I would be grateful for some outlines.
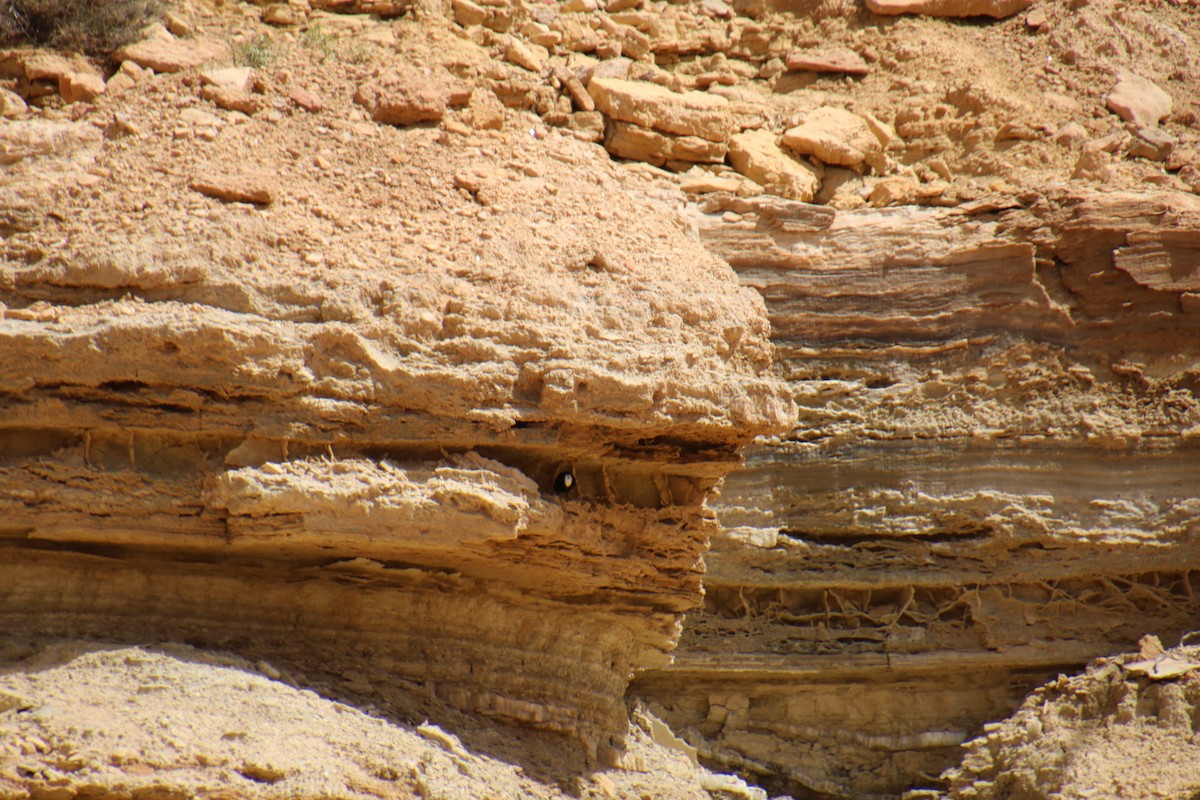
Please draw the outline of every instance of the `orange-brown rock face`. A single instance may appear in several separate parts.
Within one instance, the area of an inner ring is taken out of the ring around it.
[[[1200,548],[1196,487],[1200,474],[1200,318],[1191,300],[1200,205],[1189,195],[1084,193],[1051,195],[1024,209],[1015,201],[944,211],[929,209],[843,212],[779,201],[725,199],[735,216],[699,215],[706,240],[766,297],[783,368],[802,408],[795,430],[752,449],[746,468],[728,478],[716,507],[725,529],[709,554],[705,609],[689,616],[676,665],[641,677],[633,690],[659,703],[668,722],[715,760],[753,772],[790,791],[864,797],[926,784],[962,756],[958,744],[1009,713],[1036,684],[1100,656],[1126,651],[1149,631],[1172,643],[1195,626]]]
[[[0,134],[12,146],[0,274],[0,616],[5,630],[29,637],[88,637],[125,642],[179,641],[237,652],[296,669],[419,682],[459,707],[566,732],[596,746],[624,729],[623,688],[634,670],[666,662],[681,614],[701,601],[701,555],[716,523],[702,501],[748,440],[789,420],[795,407],[766,371],[772,357],[762,303],[683,231],[671,209],[629,199],[604,152],[566,137],[515,133],[468,137],[359,122],[322,127],[299,115],[245,118],[191,108],[198,88],[161,76],[126,96],[118,127],[102,140],[92,120],[7,122]],[[355,117],[352,83],[329,90],[328,106]],[[261,199],[202,190],[216,184],[267,187]]]

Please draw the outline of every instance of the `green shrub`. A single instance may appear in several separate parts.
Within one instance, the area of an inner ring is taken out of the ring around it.
[[[260,34],[248,42],[233,45],[234,61],[240,66],[247,66],[260,69],[268,65],[273,58],[275,45],[270,37]]]
[[[140,31],[160,14],[162,8],[160,0],[0,0],[0,41],[11,43],[26,43],[99,55],[107,54],[136,39]]]

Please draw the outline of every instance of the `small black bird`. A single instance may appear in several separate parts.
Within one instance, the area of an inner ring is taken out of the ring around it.
[[[555,492],[566,494],[575,486],[575,478],[572,472],[568,471],[562,471],[556,477],[553,486]]]

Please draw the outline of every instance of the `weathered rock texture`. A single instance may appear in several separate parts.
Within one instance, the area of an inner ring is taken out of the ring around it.
[[[1065,674],[1033,693],[1007,721],[987,726],[984,735],[966,745],[962,766],[949,772],[950,797],[963,800],[1037,796],[1194,797],[1200,790],[1200,780],[1195,767],[1198,754],[1195,732],[1200,703],[1200,652],[1195,646],[1164,650],[1156,637],[1144,637],[1138,652],[1094,661],[1083,674],[1068,678]],[[1142,753],[1154,752],[1153,760],[1144,759]]]
[[[915,209],[842,213],[778,200],[711,200],[707,210],[731,209],[735,217],[698,214],[705,240],[766,297],[783,368],[802,409],[795,431],[755,448],[746,469],[727,478],[717,511],[726,530],[710,552],[704,611],[690,615],[676,665],[641,678],[635,690],[661,704],[668,721],[715,761],[738,766],[790,791],[859,796],[898,792],[957,762],[960,742],[1010,711],[1034,685],[1098,656],[1124,651],[1149,631],[1171,642],[1195,627],[1200,549],[1200,383],[1200,318],[1193,304],[1200,205],[1191,195],[1058,194],[1024,208],[1014,199],[947,212]]]
[[[270,660],[281,667],[418,682],[454,706],[573,735],[596,751],[626,729],[624,690],[633,670],[664,664],[677,636],[679,615],[701,600],[702,553],[716,525],[704,497],[754,436],[785,424],[795,409],[767,370],[772,355],[761,300],[683,230],[670,208],[631,199],[604,151],[563,136],[534,139],[524,132],[455,141],[447,133],[359,122],[339,128],[358,143],[346,148],[303,116],[239,118],[205,113],[203,137],[184,125],[196,87],[169,75],[124,101],[120,131],[102,140],[94,121],[6,123],[4,189],[0,279],[0,628],[32,638],[89,637],[126,642],[182,641]],[[353,85],[341,85],[334,100],[344,114],[352,108]],[[271,175],[269,196],[243,191],[265,175]],[[298,61],[297,84],[316,66]]]

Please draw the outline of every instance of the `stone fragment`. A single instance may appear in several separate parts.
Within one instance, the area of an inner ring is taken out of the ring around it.
[[[864,112],[859,115],[867,124],[872,133],[873,133],[883,149],[886,151],[893,141],[897,140],[897,133],[893,126],[880,120],[872,114]]]
[[[264,23],[282,27],[299,25],[305,22],[306,16],[301,9],[286,3],[277,3],[266,6],[262,11],[261,18]]]
[[[11,164],[29,158],[48,156],[66,157],[80,150],[90,149],[100,142],[101,132],[90,124],[56,122],[40,120],[11,121],[0,126],[0,164]]]
[[[606,6],[606,11],[611,14],[627,11],[637,8],[642,4],[643,0],[609,0]]]
[[[893,176],[878,181],[872,188],[869,198],[870,204],[877,207],[906,204],[911,202],[917,197],[920,188],[917,182],[910,178],[902,176]]]
[[[657,85],[643,82],[593,77],[587,89],[598,109],[612,119],[635,124],[641,127],[684,136],[694,136],[713,142],[726,142],[732,132],[733,122],[727,99],[702,92],[678,93]]]
[[[510,40],[505,55],[506,59],[510,62],[533,72],[540,73],[545,70],[549,62],[549,53],[545,48],[535,44],[527,44],[515,38]]]
[[[186,37],[191,36],[194,32],[194,26],[188,18],[174,11],[169,11],[163,15],[163,21],[168,31],[172,34],[179,37]]]
[[[202,98],[225,110],[236,111],[250,115],[257,113],[261,108],[261,100],[256,96],[245,91],[217,86],[206,86],[201,89],[200,94]]]
[[[20,59],[18,68],[23,70],[24,76],[28,81],[43,80],[57,82],[67,75],[75,72],[86,71],[88,67],[87,62],[73,59],[47,52],[34,52]]]
[[[1113,173],[1112,156],[1104,150],[1090,143],[1082,148],[1071,176],[1072,180],[1092,180],[1100,182],[1104,182],[1110,179]]]
[[[189,184],[190,188],[207,196],[229,202],[243,202],[263,205],[270,204],[274,198],[269,182],[262,176],[247,174],[207,174],[193,178]]]
[[[395,69],[360,86],[354,97],[355,101],[367,109],[378,122],[405,126],[441,120],[448,106],[447,90],[434,77],[408,65],[401,65]]]
[[[480,130],[499,130],[503,128],[505,117],[505,107],[493,91],[478,86],[472,94],[468,106],[473,127]]]
[[[1040,8],[1036,8],[1026,15],[1024,22],[1026,26],[1032,29],[1037,30],[1044,26],[1047,22],[1047,15],[1044,9]]]
[[[1088,134],[1085,128],[1079,123],[1071,120],[1060,127],[1053,137],[1053,141],[1058,144],[1073,149],[1080,147],[1087,139]]]
[[[794,51],[786,58],[786,69],[790,71],[807,71],[825,73],[841,73],[853,75],[867,75],[871,68],[858,53],[848,48],[827,48],[814,50]]]
[[[754,130],[734,135],[729,141],[729,161],[737,171],[751,180],[765,187],[769,192],[788,199],[811,202],[819,188],[821,179],[819,171],[809,164],[797,161],[789,156],[777,145],[775,135],[765,130]]]
[[[458,24],[465,27],[483,24],[488,17],[488,13],[486,9],[470,0],[453,0],[452,8],[455,20]]]
[[[601,142],[604,137],[604,117],[599,111],[580,111],[570,115],[568,122],[568,127],[579,140],[590,142]]]
[[[1178,142],[1176,137],[1158,127],[1138,129],[1132,140],[1129,151],[1130,155],[1154,161],[1164,162],[1168,160]]]
[[[786,131],[782,138],[782,144],[800,155],[810,155],[825,163],[846,166],[860,171],[865,163],[881,171],[884,165],[883,147],[869,125],[862,117],[843,109],[831,107],[821,107],[808,114],[801,124]]]
[[[1132,72],[1122,71],[1117,82],[1106,98],[1107,107],[1125,121],[1134,123],[1138,128],[1146,128],[1154,126],[1171,113],[1173,103],[1171,96],[1151,81]]]
[[[732,18],[734,13],[732,7],[723,0],[701,0],[699,10],[701,14],[716,19],[726,20]]]
[[[104,79],[98,75],[87,73],[77,73],[71,72],[59,78],[59,93],[67,103],[83,102],[90,101],[105,91],[106,87]]]
[[[1022,122],[1006,122],[999,129],[996,135],[996,142],[1013,140],[1030,141],[1034,141],[1041,138],[1041,134],[1030,126]]]
[[[322,99],[314,93],[301,87],[293,87],[289,92],[288,96],[296,105],[305,110],[311,112],[318,112],[324,109],[324,104]]]
[[[111,93],[116,93],[125,91],[136,85],[136,81],[126,73],[118,71],[109,79],[106,85],[106,92]]]
[[[724,160],[727,150],[726,144],[694,136],[674,136],[647,129],[630,123],[613,120],[605,141],[605,147],[612,155],[662,166],[668,162],[686,162],[719,163]]]
[[[150,68],[157,72],[177,72],[215,62],[229,62],[232,58],[232,51],[226,42],[209,39],[187,40],[177,39],[165,33],[122,48],[114,54],[114,60],[129,60],[144,68]]]
[[[989,16],[995,18],[1005,18],[1024,10],[1032,4],[1032,0],[866,0],[867,8],[874,13],[885,15],[914,14],[937,17],[956,17]]]
[[[571,97],[576,107],[582,111],[595,111],[595,102],[579,78],[565,67],[561,67],[556,70],[556,76],[563,87]]]
[[[238,91],[245,91],[249,88],[253,70],[248,67],[233,67],[217,68],[202,69],[199,74],[202,85],[218,87]]]
[[[26,113],[28,109],[27,105],[21,97],[15,93],[4,88],[0,87],[0,117],[9,118],[13,118],[18,117]]]

